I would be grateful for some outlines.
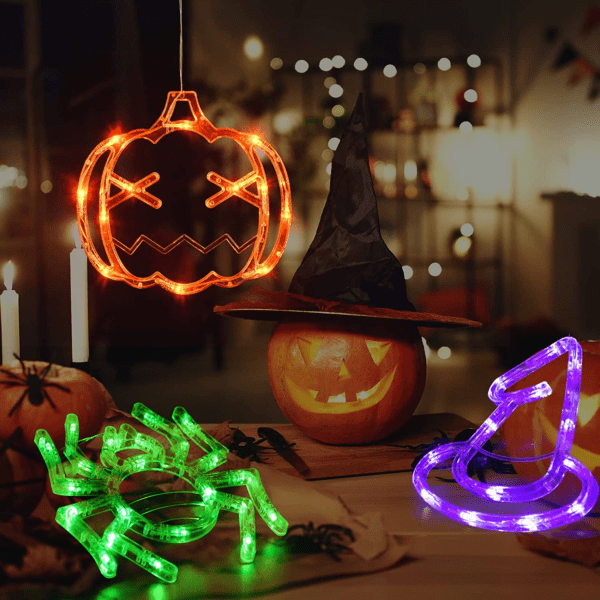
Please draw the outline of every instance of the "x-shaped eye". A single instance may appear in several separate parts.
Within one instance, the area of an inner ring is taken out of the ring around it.
[[[213,208],[220,204],[231,197],[236,196],[253,205],[259,207],[261,206],[261,200],[259,196],[250,192],[245,188],[255,182],[259,177],[257,173],[253,171],[247,174],[243,177],[233,182],[213,172],[207,173],[207,179],[212,183],[219,186],[221,190],[207,199],[205,203],[208,208]],[[263,181],[259,181],[256,186],[261,186]]]
[[[158,181],[160,177],[158,173],[154,172],[134,183],[133,183],[114,173],[109,177],[109,183],[118,187],[122,190],[107,200],[107,209],[109,210],[123,202],[133,197],[137,198],[152,207],[156,209],[160,208],[162,204],[161,200],[146,191],[146,188]]]

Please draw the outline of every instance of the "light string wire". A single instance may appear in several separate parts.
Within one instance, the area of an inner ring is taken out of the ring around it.
[[[180,91],[183,92],[183,36],[182,13],[182,0],[179,0],[179,16],[180,26],[179,49],[179,65],[180,87]]]

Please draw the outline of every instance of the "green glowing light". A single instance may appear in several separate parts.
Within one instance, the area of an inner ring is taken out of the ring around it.
[[[149,434],[141,433],[129,424],[122,424],[119,429],[107,425],[102,435],[103,441],[99,463],[92,462],[80,447],[78,417],[70,413],[65,420],[64,463],[49,433],[42,429],[37,430],[35,441],[46,463],[53,492],[64,496],[92,496],[88,499],[57,509],[56,521],[76,538],[93,557],[103,575],[108,578],[116,576],[118,555],[125,557],[165,582],[174,582],[177,577],[177,567],[127,537],[127,532],[131,531],[154,541],[173,543],[183,543],[199,539],[214,528],[221,508],[239,514],[241,540],[239,557],[243,563],[253,562],[256,552],[255,509],[275,534],[284,536],[289,525],[270,501],[256,469],[208,473],[227,460],[227,448],[204,431],[181,406],[173,411],[173,424],[138,402],[131,414],[144,425],[166,438],[167,443],[163,444]],[[144,471],[159,471],[180,477],[193,487],[193,492],[151,492],[127,504],[119,492],[120,483],[129,476]],[[194,521],[185,525],[161,523],[150,520],[145,514],[176,506],[195,506]],[[86,522],[87,518],[104,511],[111,511],[115,518],[100,536]],[[245,485],[251,498],[240,497],[217,490]],[[199,447],[206,454],[193,461],[188,461],[190,442]],[[136,455],[124,457],[119,454],[126,450],[138,451]]]

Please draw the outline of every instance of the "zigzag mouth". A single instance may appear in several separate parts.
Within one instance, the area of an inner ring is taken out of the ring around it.
[[[204,246],[186,234],[183,234],[166,246],[161,245],[145,235],[140,235],[132,245],[128,246],[113,237],[113,242],[115,246],[129,255],[133,255],[138,250],[142,244],[146,244],[161,254],[165,255],[184,243],[186,243],[201,253],[206,254],[212,251],[225,242],[238,254],[240,254],[255,244],[257,237],[256,235],[251,238],[240,246],[229,234],[225,233],[208,245]]]

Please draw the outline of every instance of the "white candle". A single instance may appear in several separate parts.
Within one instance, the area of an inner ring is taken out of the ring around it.
[[[72,351],[72,363],[88,362],[89,358],[88,306],[87,266],[88,260],[82,245],[76,222],[73,228],[73,236],[76,247],[70,254],[71,296]]]
[[[4,269],[4,282],[6,289],[0,296],[0,306],[2,350],[2,364],[7,365],[15,362],[15,355],[20,356],[19,314],[19,299],[18,295],[12,288],[14,273],[14,264],[9,260]]]

